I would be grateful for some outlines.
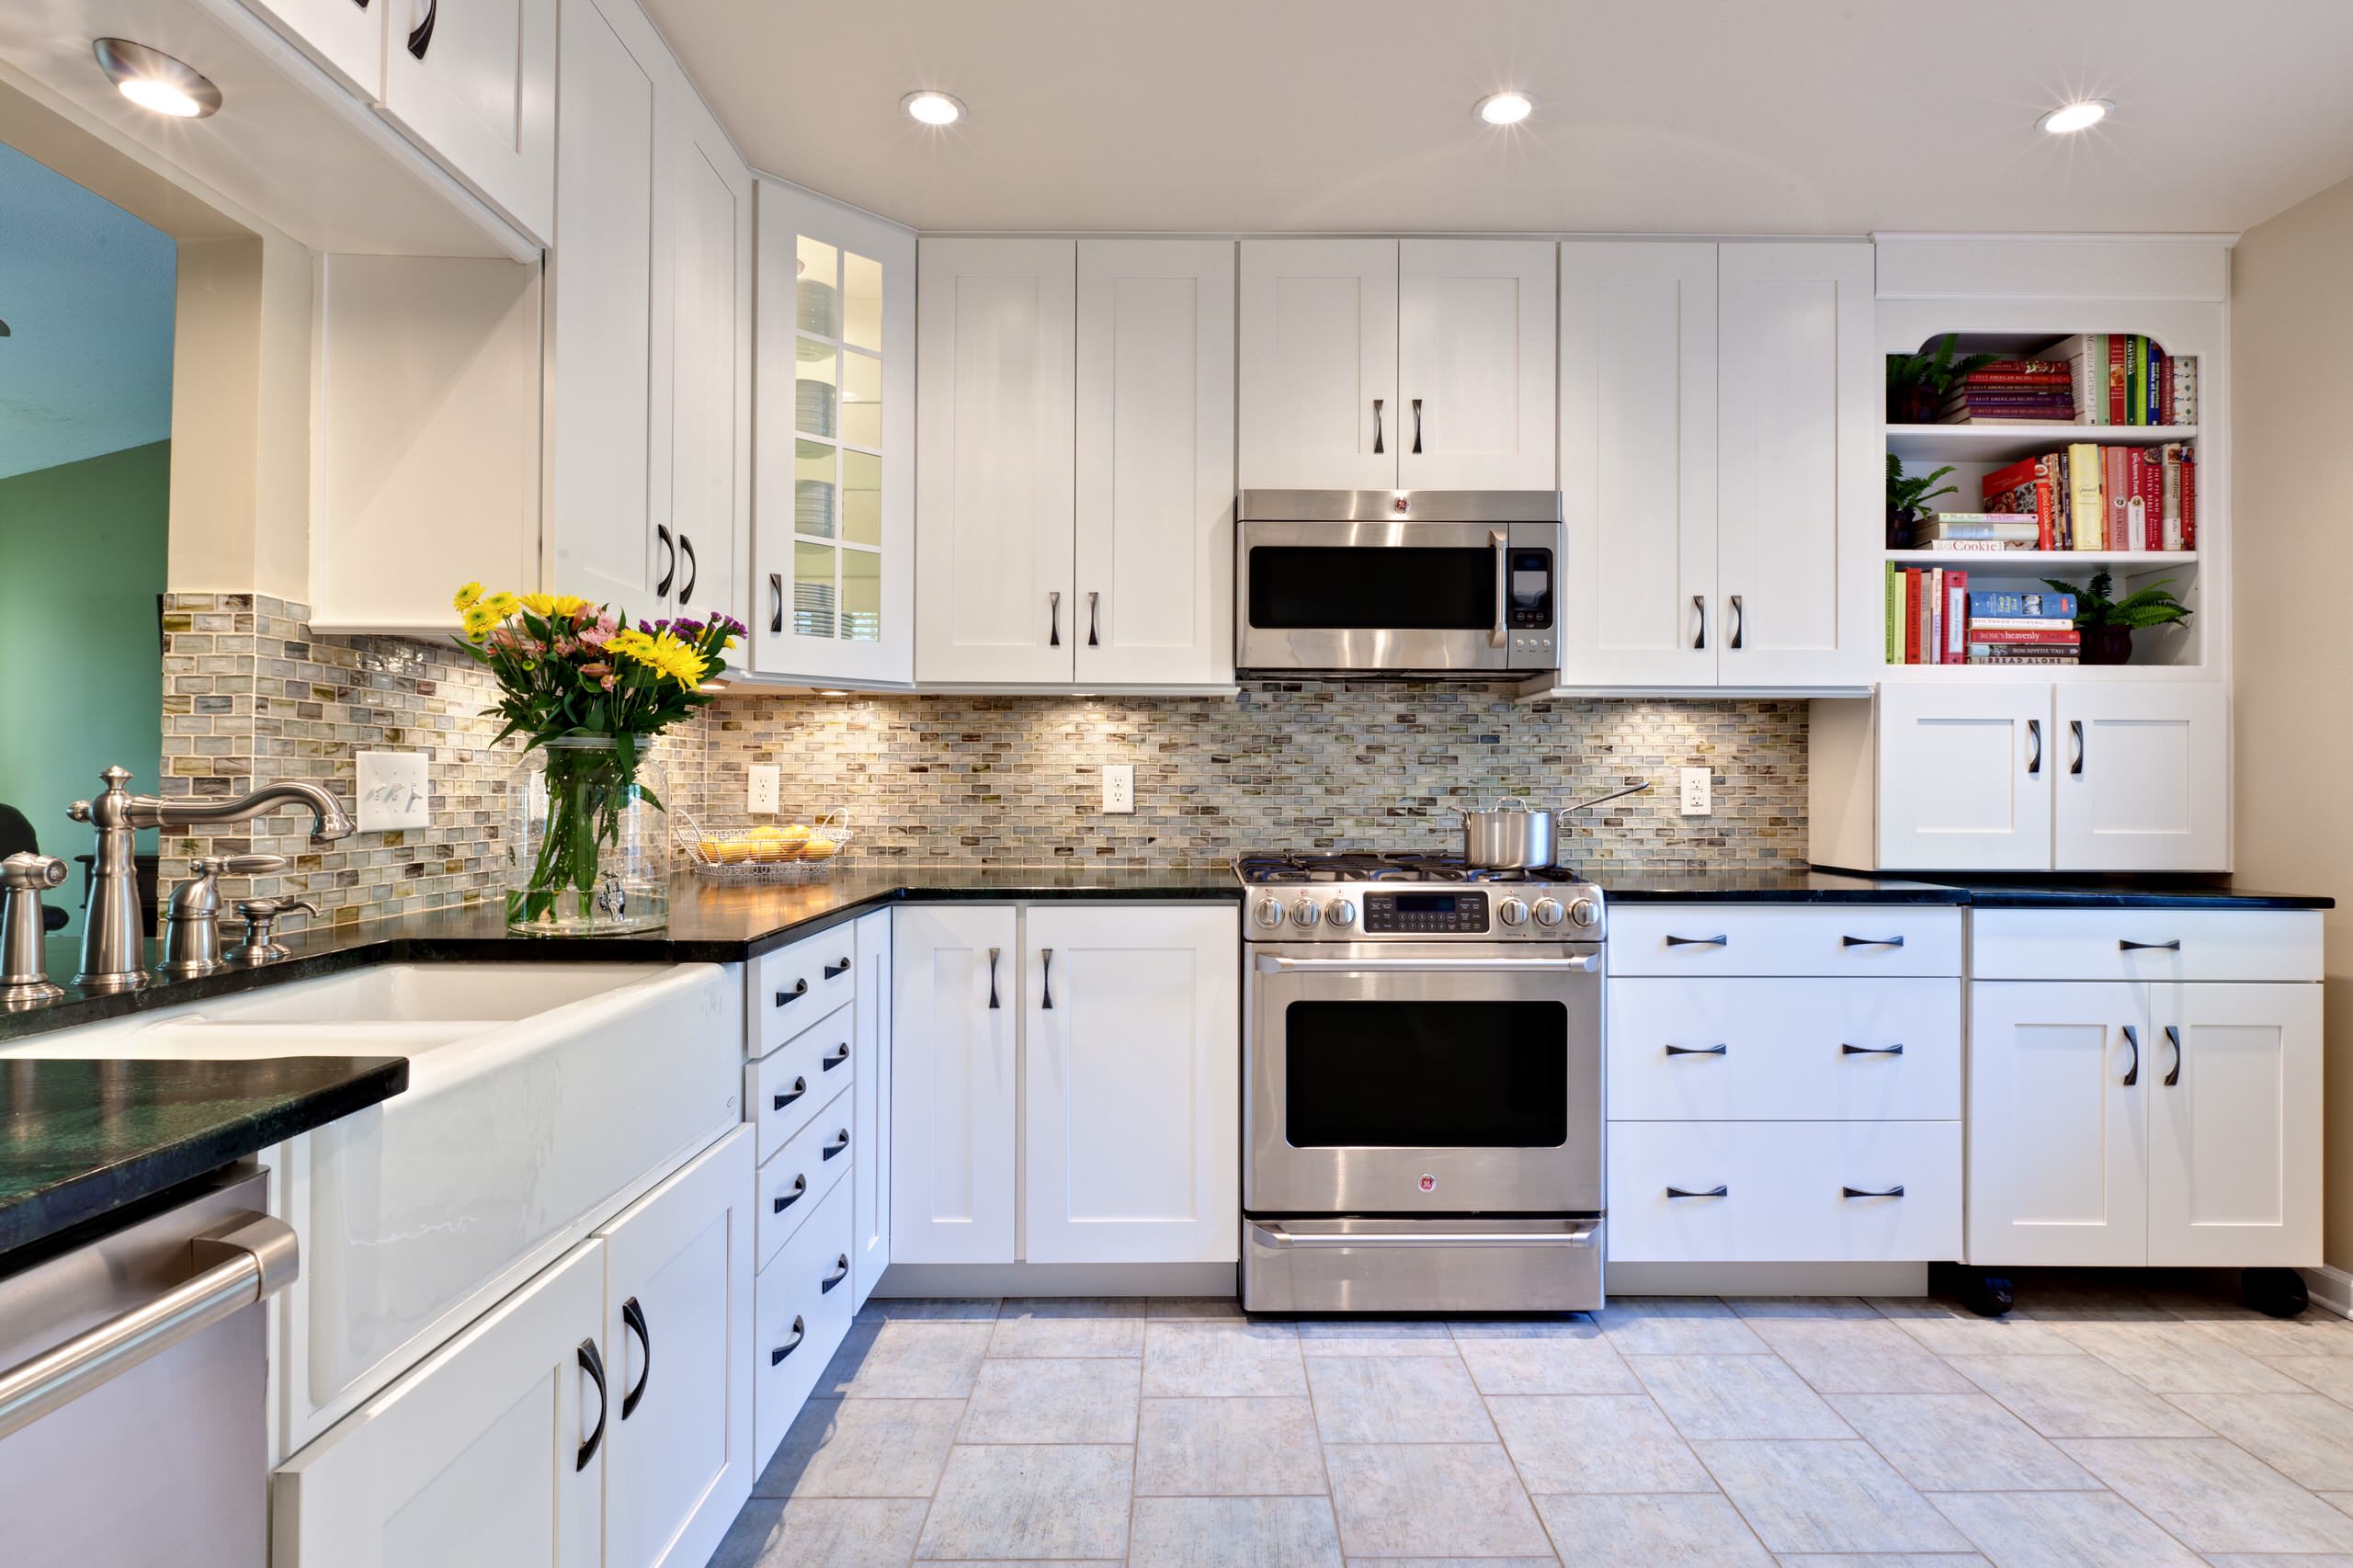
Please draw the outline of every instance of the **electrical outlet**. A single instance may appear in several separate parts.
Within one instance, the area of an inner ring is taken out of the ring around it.
[[[368,832],[424,828],[430,825],[427,759],[425,753],[361,751],[357,756],[356,774],[358,830]]]
[[[1105,765],[1102,770],[1102,812],[1114,814],[1132,814],[1135,810],[1133,766],[1129,764]]]
[[[746,812],[751,814],[773,815],[779,812],[780,797],[780,767],[777,765],[756,765],[747,767],[747,794]]]
[[[1712,770],[1703,767],[1684,767],[1679,770],[1680,785],[1680,814],[1687,816],[1707,816],[1712,813],[1711,790]]]

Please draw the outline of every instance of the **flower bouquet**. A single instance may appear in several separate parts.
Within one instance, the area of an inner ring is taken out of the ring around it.
[[[464,629],[457,645],[497,679],[500,697],[486,711],[506,721],[493,744],[517,734],[527,736],[525,766],[513,792],[506,907],[508,928],[526,934],[604,935],[657,927],[667,919],[669,852],[660,794],[647,776],[654,771],[643,756],[645,742],[713,700],[705,684],[726,668],[724,655],[746,630],[730,616],[630,624],[625,618],[573,595],[489,593],[470,582],[454,597]]]

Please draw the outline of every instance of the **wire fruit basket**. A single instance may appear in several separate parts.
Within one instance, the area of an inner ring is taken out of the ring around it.
[[[826,875],[847,849],[853,836],[843,810],[820,812],[807,820],[721,833],[706,830],[684,809],[671,812],[677,839],[698,875],[721,882],[809,881]]]

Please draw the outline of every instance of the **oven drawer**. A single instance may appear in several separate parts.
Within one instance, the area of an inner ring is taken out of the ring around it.
[[[1241,1304],[1251,1312],[1549,1312],[1594,1310],[1603,1301],[1603,1233],[1599,1219],[1552,1219],[1411,1221],[1368,1219],[1245,1221]]]
[[[1959,976],[1961,972],[1961,913],[1957,907],[1909,905],[1781,907],[1695,904],[1613,905],[1608,913],[1608,968],[1613,975]]]
[[[1609,1255],[1615,1262],[1941,1261],[1961,1256],[1962,1176],[1961,1122],[1615,1122],[1609,1125]]]
[[[1608,990],[1608,1099],[1612,1120],[1942,1120],[1961,1116],[1961,981],[1943,978],[1802,979],[1630,977],[1614,980]]]

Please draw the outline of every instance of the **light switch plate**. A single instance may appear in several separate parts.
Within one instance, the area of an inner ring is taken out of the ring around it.
[[[363,751],[357,754],[358,828],[363,833],[429,827],[430,824],[427,758],[425,753]]]
[[[780,766],[754,764],[747,767],[747,790],[746,810],[749,814],[776,814],[780,809]]]
[[[1102,771],[1102,812],[1111,814],[1132,814],[1135,810],[1133,767],[1131,764],[1104,765]]]
[[[1711,789],[1712,770],[1703,767],[1684,767],[1679,770],[1680,785],[1680,814],[1687,816],[1707,816],[1712,814]]]

